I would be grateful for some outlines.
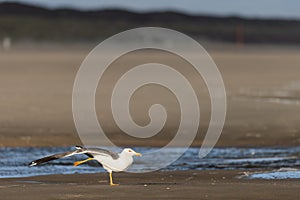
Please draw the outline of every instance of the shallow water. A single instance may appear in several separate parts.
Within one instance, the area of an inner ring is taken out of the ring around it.
[[[300,170],[295,168],[281,168],[278,170],[269,171],[261,172],[256,172],[249,174],[247,176],[243,176],[246,178],[253,179],[300,179]],[[243,178],[242,176],[241,178]]]
[[[277,179],[286,178],[300,178],[300,161],[299,157],[300,147],[292,148],[215,148],[206,158],[200,159],[198,156],[199,148],[189,148],[182,157],[172,164],[162,169],[171,171],[182,170],[249,170],[262,171],[258,173],[247,174],[247,178]],[[100,167],[96,162],[90,160],[89,164],[84,164],[77,167],[72,166],[74,162],[86,157],[82,155],[77,155],[72,157],[56,160],[37,167],[28,167],[28,163],[39,158],[49,155],[66,151],[74,150],[74,147],[49,147],[45,148],[0,148],[0,178],[25,177],[42,175],[59,174],[90,173],[104,172],[104,169]],[[160,158],[143,157],[136,160],[129,170],[131,171],[140,172],[146,169],[151,169],[151,163],[156,162],[160,159],[164,159],[164,155],[173,156],[181,149],[177,148],[168,148],[166,153]],[[159,150],[155,148],[135,148],[136,151],[143,153]]]

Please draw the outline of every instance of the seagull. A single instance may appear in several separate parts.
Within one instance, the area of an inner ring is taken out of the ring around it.
[[[104,149],[98,148],[87,148],[79,146],[76,146],[76,150],[74,151],[70,151],[63,153],[56,154],[49,156],[33,161],[28,165],[31,166],[36,166],[46,162],[75,155],[80,154],[84,154],[88,156],[89,158],[80,161],[74,162],[74,166],[77,166],[83,163],[87,162],[91,160],[95,160],[101,164],[105,170],[109,173],[110,183],[111,186],[116,186],[119,184],[114,184],[113,181],[112,172],[118,172],[125,171],[133,162],[133,156],[142,156],[142,154],[136,152],[130,148],[126,148],[120,153],[115,153],[115,152]]]

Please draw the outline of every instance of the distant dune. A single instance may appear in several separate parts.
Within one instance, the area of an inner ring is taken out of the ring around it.
[[[300,21],[294,20],[282,20],[251,19],[247,19],[236,17],[213,17],[215,16],[190,15],[174,12],[157,12],[139,13],[122,10],[109,10],[83,11],[68,9],[59,9],[53,10],[32,6],[15,3],[0,3],[0,38],[9,37],[16,41],[31,41],[82,42],[98,41],[124,30],[137,27],[148,26],[156,26],[174,29],[182,32],[200,40],[228,42],[235,43],[278,44],[300,44]]]

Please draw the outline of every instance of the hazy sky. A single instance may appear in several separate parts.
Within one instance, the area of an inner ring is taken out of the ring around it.
[[[183,11],[187,13],[197,14],[226,15],[236,15],[250,17],[256,17],[277,18],[281,17],[288,18],[295,18],[300,19],[300,0],[14,0],[14,2],[28,2],[31,4],[40,5],[50,8],[69,7],[85,10],[107,8],[124,8],[140,12],[156,10],[176,10]],[[0,0],[0,2],[4,2],[6,0]],[[9,0],[6,2],[13,2]]]

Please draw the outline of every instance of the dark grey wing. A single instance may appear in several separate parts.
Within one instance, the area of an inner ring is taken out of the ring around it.
[[[70,151],[63,153],[56,154],[49,156],[33,161],[30,164],[29,162],[29,166],[34,166],[39,165],[43,163],[58,159],[67,157],[78,154],[84,154],[92,158],[97,155],[108,156],[112,157],[114,159],[118,159],[119,157],[120,156],[116,153],[105,149],[97,148],[85,148],[80,146],[76,146],[76,150],[74,151]]]
[[[97,155],[105,156],[109,156],[113,158],[115,160],[119,158],[119,154],[112,151],[106,150],[108,149],[94,148],[86,148],[85,151],[86,149],[86,153],[83,153],[90,157],[93,156],[93,157]]]
[[[80,147],[75,147],[78,149],[74,151],[70,151],[62,153],[56,154],[49,156],[33,161],[30,164],[29,162],[29,166],[34,166],[39,165],[43,163],[58,159],[67,157],[78,154],[84,154],[86,150],[84,148]]]

